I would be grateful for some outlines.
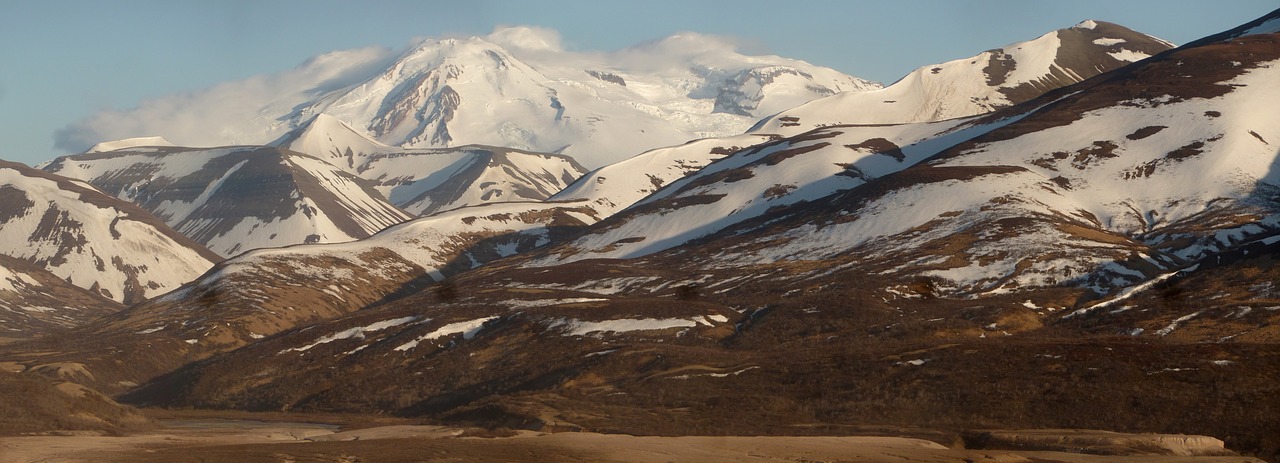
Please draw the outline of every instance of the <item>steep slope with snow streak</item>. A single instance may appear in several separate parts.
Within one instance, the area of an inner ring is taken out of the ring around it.
[[[212,266],[219,258],[208,250],[177,233],[145,211],[125,201],[106,195],[84,183],[14,163],[0,161],[0,248],[0,253],[24,260],[55,275],[69,283],[109,299],[127,304],[135,303],[168,291],[194,278]]]
[[[918,68],[890,86],[877,91],[839,94],[807,103],[772,116],[760,122],[751,130],[769,133],[796,134],[816,127],[844,124],[894,124],[942,120],[981,114],[1029,100],[1048,90],[1072,84],[1172,48],[1168,42],[1136,32],[1118,25],[1099,21],[1085,21],[1071,28],[1054,31],[1030,41],[1016,43],[971,57]]]
[[[699,171],[714,161],[745,148],[777,139],[775,135],[745,134],[735,136],[695,140],[681,145],[651,150],[628,159],[592,171],[550,198],[551,201],[587,201],[598,217],[606,218],[636,203],[670,183]]]
[[[557,247],[557,252],[535,262],[540,265],[553,265],[585,259],[638,257],[678,246],[764,214],[862,185],[877,178],[906,168],[951,146],[1014,120],[1013,116],[984,123],[962,120],[915,124],[876,126],[836,126],[752,146],[734,152],[685,177],[679,178],[574,240]]]
[[[62,157],[43,167],[47,171],[82,179],[108,193],[137,204],[164,220],[177,230],[224,256],[231,256],[250,249],[305,243],[348,241],[368,236],[388,226],[407,220],[410,215],[388,203],[363,180],[317,158],[278,148],[244,146],[202,149],[178,147],[135,147],[113,151]]]
[[[278,141],[279,146],[321,158],[353,174],[374,182],[372,187],[394,204],[415,215],[426,216],[439,211],[496,202],[543,200],[559,191],[584,173],[584,169],[567,156],[483,146],[465,146],[443,149],[409,149],[385,145],[360,134],[346,124],[327,114],[320,114],[303,128]]]

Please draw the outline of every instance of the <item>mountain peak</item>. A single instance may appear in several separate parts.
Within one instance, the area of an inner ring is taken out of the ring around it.
[[[559,34],[536,26],[501,27],[484,36],[422,39],[399,53],[364,53],[345,68],[323,55],[298,70],[220,85],[202,93],[160,99],[174,103],[152,105],[161,111],[129,110],[96,116],[76,129],[95,133],[76,137],[96,141],[144,133],[164,134],[182,145],[218,146],[274,143],[323,112],[342,121],[358,133],[385,145],[411,149],[433,149],[475,144],[571,155],[587,166],[598,167],[652,149],[704,138],[740,134],[762,117],[804,102],[840,92],[871,90],[880,86],[831,69],[784,57],[744,55],[733,38],[685,32],[648,43],[609,52],[583,53],[563,50]],[[135,121],[126,133],[115,120]],[[251,96],[233,99],[226,96],[243,93]]]
[[[96,144],[84,153],[92,153],[112,151],[129,148],[159,146],[176,146],[161,136],[149,136],[147,137],[139,137],[103,142]]]
[[[1098,26],[1097,22],[1091,19],[1087,19],[1071,27],[1073,29],[1086,29],[1090,30],[1094,29]]]

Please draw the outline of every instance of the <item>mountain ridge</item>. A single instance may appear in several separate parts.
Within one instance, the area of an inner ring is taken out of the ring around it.
[[[70,283],[117,302],[126,303],[138,302],[171,289],[204,271],[220,258],[209,250],[179,234],[144,210],[130,203],[104,194],[86,183],[7,161],[0,161],[0,195],[4,196],[3,211],[0,215],[0,230],[7,239],[0,240],[0,253],[25,260],[56,275]]]
[[[1026,101],[1046,91],[1068,85],[1174,47],[1168,42],[1107,22],[1087,20],[1072,27],[1049,32],[1033,40],[1014,43],[966,58],[920,67],[883,89],[863,94],[844,94],[816,100],[761,120],[750,131],[791,135],[825,125],[902,123],[936,121],[977,115]]]

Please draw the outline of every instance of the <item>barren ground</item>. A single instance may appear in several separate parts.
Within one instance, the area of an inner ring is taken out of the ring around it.
[[[304,415],[198,412],[188,413],[151,412],[160,424],[159,428],[120,436],[105,436],[94,433],[8,437],[0,437],[0,460],[7,462],[379,462],[418,461],[660,462],[679,461],[720,462],[870,461],[883,462],[1133,462],[1162,461],[1195,463],[1256,462],[1260,460],[1237,456],[1179,456],[1150,454],[1151,448],[1105,449],[1110,455],[1044,451],[1036,448],[1014,450],[949,448],[936,442],[917,438],[886,436],[802,437],[644,437],[587,433],[537,433],[524,431],[503,437],[472,437],[484,431],[413,424],[409,421],[363,416],[312,415],[314,422]],[[1046,441],[1046,431],[1026,433]],[[1066,437],[1075,431],[1060,431]],[[1117,435],[1131,440],[1135,435]]]

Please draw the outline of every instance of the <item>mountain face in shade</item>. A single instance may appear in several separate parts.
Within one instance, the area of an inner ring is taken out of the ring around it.
[[[251,249],[304,243],[339,242],[365,237],[388,226],[409,219],[410,215],[386,202],[370,183],[318,158],[275,147],[226,147],[209,149],[159,146],[123,148],[119,150],[62,157],[44,166],[47,171],[81,179],[110,194],[137,204],[158,216],[175,229],[224,256],[231,256]]]
[[[0,340],[29,338],[85,324],[104,315],[120,310],[123,306],[102,296],[72,285],[65,280],[30,262],[0,254]]]
[[[768,117],[756,125],[751,131],[766,133],[797,134],[816,127],[841,124],[894,124],[933,121],[978,115],[1032,99],[1049,90],[1072,84],[1172,48],[1170,43],[1111,23],[1088,20],[1070,28],[1054,31],[1030,41],[1016,43],[967,58],[921,67],[886,88],[868,92],[839,94],[813,101]]]
[[[203,247],[177,233],[145,211],[130,203],[104,194],[83,182],[41,171],[16,163],[0,162],[0,254],[23,260],[93,294],[124,304],[135,303],[168,291],[194,278],[212,266],[220,258]],[[29,279],[16,274],[12,285],[29,287],[43,284],[37,282],[43,277],[34,276]],[[20,269],[15,269],[20,273],[32,275]]]

